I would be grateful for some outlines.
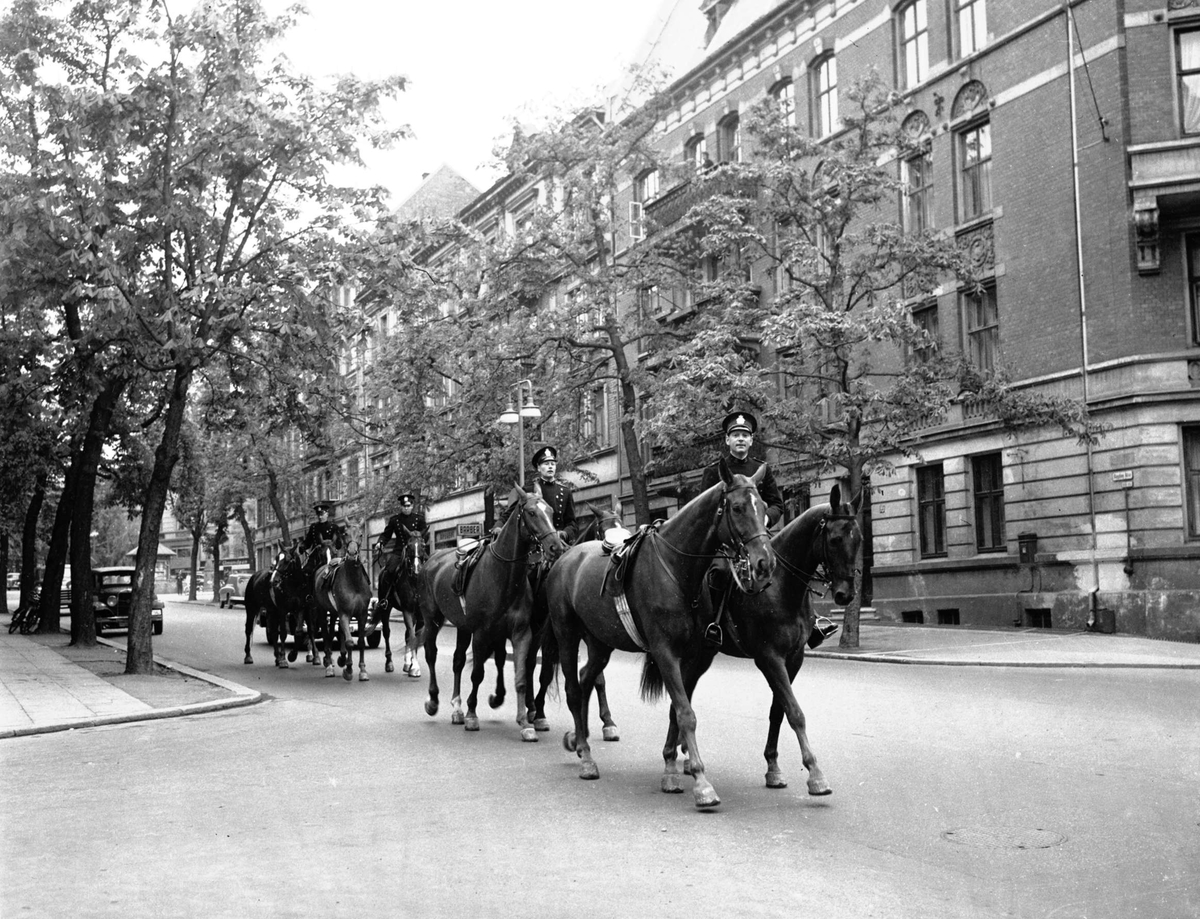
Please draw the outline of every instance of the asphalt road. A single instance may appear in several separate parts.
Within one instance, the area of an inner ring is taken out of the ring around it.
[[[700,743],[722,803],[713,813],[696,811],[690,793],[666,796],[658,790],[667,708],[637,699],[638,658],[618,653],[609,667],[610,696],[622,740],[595,744],[601,779],[583,783],[559,741],[568,721],[560,700],[549,712],[555,729],[535,745],[520,742],[510,672],[508,700],[499,712],[481,707],[482,729],[474,735],[448,723],[451,631],[444,632],[439,667],[444,709],[433,719],[422,710],[427,681],[383,672],[383,650],[367,651],[371,682],[328,679],[308,664],[277,671],[259,631],[253,666],[242,665],[242,611],[169,604],[166,633],[154,642],[161,655],[242,683],[270,696],[264,704],[219,714],[5,740],[0,746],[0,916],[226,916],[617,917],[684,913],[698,917],[801,915],[816,917],[1053,917],[1189,919],[1200,915],[1200,687],[1197,672],[920,667],[811,660],[796,681],[812,744],[835,794],[809,798],[794,737],[780,742],[789,789],[764,789],[762,751],[769,694],[749,663],[721,658],[696,692]]]

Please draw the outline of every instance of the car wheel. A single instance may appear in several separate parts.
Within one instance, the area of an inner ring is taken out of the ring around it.
[[[161,635],[163,632],[163,622],[156,622],[152,624],[152,630],[154,635]]]
[[[368,635],[367,642],[368,647],[373,649],[379,647],[382,639],[382,633],[378,631],[375,631]]]

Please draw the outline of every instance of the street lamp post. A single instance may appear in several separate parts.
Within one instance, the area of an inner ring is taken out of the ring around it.
[[[499,421],[506,424],[516,424],[518,428],[518,466],[520,487],[524,490],[525,480],[524,453],[524,418],[541,418],[541,410],[533,401],[532,381],[527,379],[518,382],[514,387],[515,399],[511,397],[505,410],[499,417]]]

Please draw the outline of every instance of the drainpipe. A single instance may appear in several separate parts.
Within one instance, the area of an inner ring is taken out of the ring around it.
[[[1079,169],[1079,151],[1074,58],[1075,38],[1070,0],[1064,6],[1067,29],[1069,92],[1072,147],[1073,195],[1080,325],[1082,397],[1086,408],[1089,402],[1089,379],[1088,375],[1089,357],[1087,326],[1087,305],[1082,242],[1082,228]],[[1096,502],[1094,478],[1094,461],[1093,446],[1090,440],[1086,443],[1086,467],[1088,490],[1088,508],[1090,524],[1090,559],[1093,585],[1090,598],[1089,627],[1094,625],[1098,602],[1099,582]]]

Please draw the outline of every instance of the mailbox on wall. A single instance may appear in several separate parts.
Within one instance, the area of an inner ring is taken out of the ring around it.
[[[1038,537],[1036,533],[1027,533],[1018,534],[1019,563],[1023,565],[1031,565],[1035,564],[1038,547]]]

